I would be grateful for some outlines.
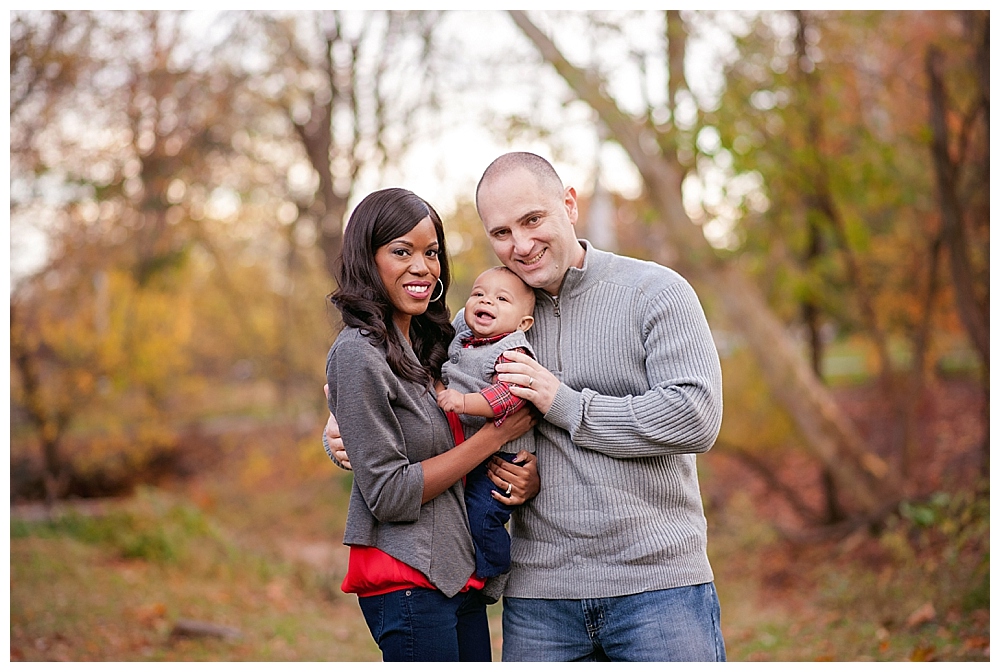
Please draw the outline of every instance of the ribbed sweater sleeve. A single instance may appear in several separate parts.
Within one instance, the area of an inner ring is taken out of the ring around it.
[[[328,357],[327,374],[330,385],[329,406],[338,421],[345,446],[351,451],[355,483],[373,516],[380,522],[415,522],[420,514],[423,485],[423,472],[421,463],[412,463],[405,452],[406,436],[391,405],[397,385],[397,380],[387,365],[383,353],[360,338],[338,340]]]
[[[627,349],[603,351],[601,358],[593,358],[592,378],[612,380],[617,371],[644,369],[649,391],[636,395],[614,396],[600,394],[591,389],[574,390],[563,383],[545,419],[569,431],[573,443],[579,447],[598,451],[613,457],[629,458],[682,453],[702,453],[711,448],[719,432],[722,418],[721,368],[708,325],[695,293],[687,282],[679,280],[654,295],[640,297],[640,312],[646,315],[642,328],[644,351],[639,358],[636,351]],[[573,310],[585,313],[610,309],[594,300],[600,294],[584,295],[573,299],[579,302]],[[564,342],[562,347],[579,352],[568,354],[574,358],[584,358],[593,344],[582,342]]]

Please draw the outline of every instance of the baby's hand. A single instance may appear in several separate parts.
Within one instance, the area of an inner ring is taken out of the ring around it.
[[[453,412],[461,414],[465,412],[465,406],[464,395],[456,390],[444,389],[437,393],[437,402],[439,407],[446,412]]]

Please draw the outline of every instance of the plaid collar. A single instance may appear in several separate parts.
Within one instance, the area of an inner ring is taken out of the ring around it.
[[[495,343],[514,332],[505,333],[490,337],[480,338],[472,335],[462,338],[461,343],[464,348],[472,347],[478,347]]]

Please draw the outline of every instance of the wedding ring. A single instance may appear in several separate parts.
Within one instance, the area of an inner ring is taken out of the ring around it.
[[[509,497],[511,495],[512,491],[512,484],[508,483],[507,489],[505,493],[505,496]]]
[[[529,377],[528,385],[526,385],[530,388],[532,386],[533,382],[533,377]]]

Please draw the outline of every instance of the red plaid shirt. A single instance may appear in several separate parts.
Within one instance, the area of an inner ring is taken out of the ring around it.
[[[511,393],[508,383],[497,381],[480,391],[492,408],[494,415],[494,424],[499,427],[507,415],[519,410],[526,404],[526,400]],[[477,347],[494,343],[509,335],[509,333],[491,337],[481,338],[470,336],[462,340],[462,346],[466,348]],[[502,354],[497,359],[496,364],[512,362]],[[513,349],[530,355],[524,347]]]

